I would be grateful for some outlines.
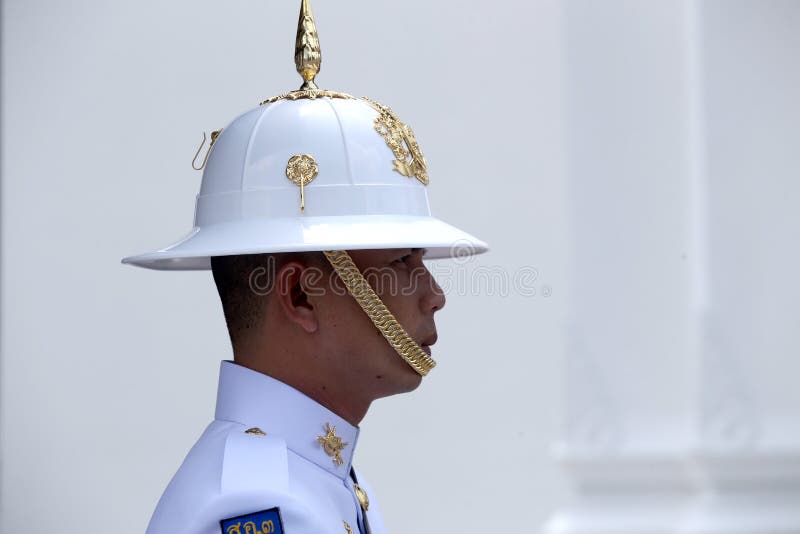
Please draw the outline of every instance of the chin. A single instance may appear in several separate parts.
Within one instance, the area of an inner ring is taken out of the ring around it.
[[[382,373],[380,380],[383,392],[382,397],[409,392],[418,388],[422,381],[423,377],[419,374],[403,360],[398,358],[397,365],[393,365],[391,369]]]
[[[408,373],[406,373],[406,380],[405,387],[400,393],[410,392],[418,388],[422,381],[423,377],[419,374],[412,368],[408,365]]]

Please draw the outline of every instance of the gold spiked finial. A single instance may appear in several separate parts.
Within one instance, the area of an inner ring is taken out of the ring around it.
[[[315,24],[309,1],[310,0],[301,0],[301,6],[296,37],[295,52],[295,61],[297,72],[302,76],[304,83],[299,90],[317,90],[318,88],[314,81],[315,76],[319,72],[321,64],[321,51]]]

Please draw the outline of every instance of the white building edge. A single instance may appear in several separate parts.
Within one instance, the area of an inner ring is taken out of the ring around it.
[[[790,0],[564,1],[565,90],[572,274],[565,371],[567,404],[563,437],[553,450],[575,489],[573,499],[556,512],[543,529],[547,534],[800,533],[800,2]]]

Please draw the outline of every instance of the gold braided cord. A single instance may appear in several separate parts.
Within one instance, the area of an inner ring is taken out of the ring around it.
[[[437,364],[409,335],[374,291],[346,251],[324,251],[325,255],[344,284],[350,294],[354,298],[376,327],[400,356],[418,373],[424,377]]]

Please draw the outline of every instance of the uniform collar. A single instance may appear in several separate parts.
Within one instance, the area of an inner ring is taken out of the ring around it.
[[[222,361],[221,366],[215,419],[241,423],[249,428],[257,427],[270,436],[278,437],[285,440],[288,448],[300,456],[344,480],[350,471],[353,454],[360,430],[304,394],[288,385],[264,374],[246,368],[230,361]],[[341,466],[334,461],[335,457],[328,454],[318,438],[330,435],[325,426],[330,427],[346,446],[340,450]]]

